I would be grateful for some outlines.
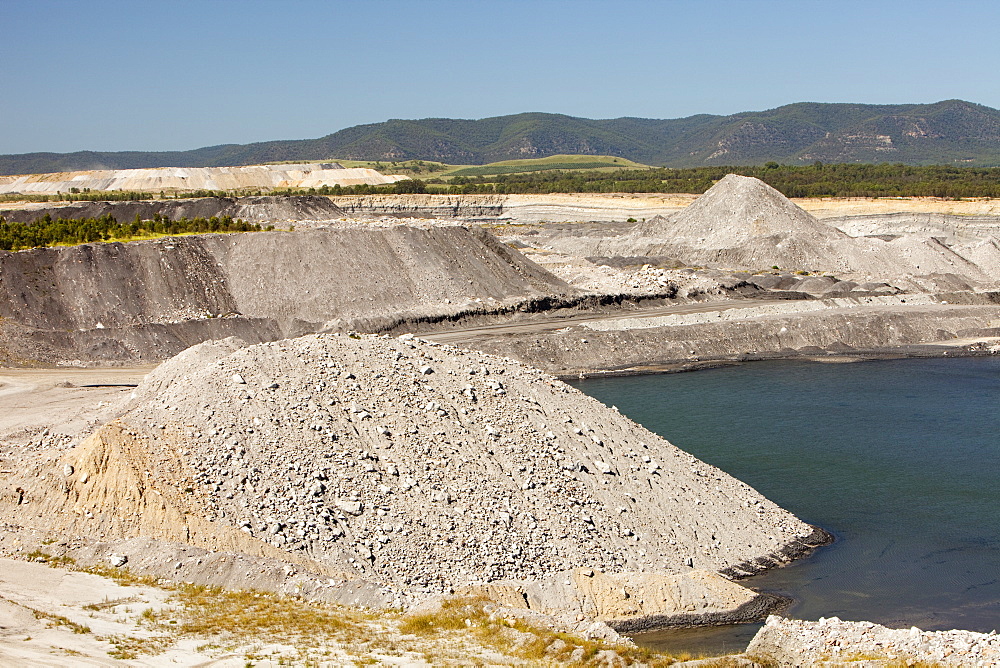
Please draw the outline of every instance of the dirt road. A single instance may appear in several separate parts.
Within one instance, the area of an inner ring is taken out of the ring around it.
[[[117,368],[0,369],[0,439],[10,438],[12,434],[26,435],[48,429],[53,432],[75,435],[106,418],[113,405],[127,398],[132,386],[136,384],[156,365]]]
[[[615,320],[658,317],[668,315],[721,312],[736,309],[767,306],[781,304],[788,304],[789,300],[741,300],[735,301],[694,303],[638,309],[632,312],[602,313],[590,313],[525,323],[506,323],[463,329],[450,330],[446,332],[428,333],[419,334],[421,338],[440,343],[457,344],[470,341],[485,335],[493,336],[505,334],[523,334],[531,332],[553,331],[585,322],[606,320],[611,321]]]

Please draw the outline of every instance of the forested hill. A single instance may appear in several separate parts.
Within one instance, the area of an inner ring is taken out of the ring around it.
[[[772,161],[785,164],[834,163],[866,163],[945,164],[968,166],[1000,166],[1000,110],[959,100],[950,100],[929,104],[883,105],[796,103],[761,112],[748,112],[727,116],[700,115],[670,120],[627,118],[593,120],[555,114],[528,113],[475,120],[438,119],[396,120],[347,128],[318,139],[262,142],[244,145],[223,145],[179,152],[118,152],[38,153],[0,156],[0,174],[18,174],[105,168],[234,166],[276,161],[342,159],[395,161],[418,159],[458,164],[471,164],[563,154],[615,155],[646,164],[676,167],[761,164]]]

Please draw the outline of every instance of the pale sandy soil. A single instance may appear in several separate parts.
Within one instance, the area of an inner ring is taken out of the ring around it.
[[[155,586],[119,584],[109,578],[33,562],[0,558],[0,666],[152,666],[210,666],[218,668],[241,668],[249,664],[262,668],[281,665],[341,666],[368,662],[384,665],[428,666],[422,652],[407,651],[371,654],[318,638],[307,647],[281,642],[253,632],[237,639],[198,634],[172,633],[169,628],[151,628],[143,619],[152,613],[169,618],[181,607],[170,591]],[[393,632],[388,624],[380,632]],[[396,631],[392,639],[398,641],[401,635]],[[487,650],[477,658],[490,657]]]
[[[153,587],[121,586],[107,578],[50,567],[45,564],[0,558],[0,666],[44,666],[195,665],[213,659],[190,646],[178,647],[149,661],[117,661],[108,655],[115,647],[104,637],[124,635],[148,639],[152,634],[140,628],[137,620],[145,609],[161,610],[166,607],[167,592]],[[246,659],[212,662],[216,666],[243,666]]]
[[[791,198],[792,202],[819,218],[840,216],[873,215],[896,213],[935,213],[957,215],[1000,215],[1000,199],[980,198],[957,200],[929,197],[912,197],[908,198]]]
[[[47,429],[50,433],[74,436],[106,421],[114,406],[129,395],[131,388],[126,386],[138,383],[155,365],[141,367],[92,369],[71,368],[41,369],[0,369],[0,447],[6,439],[21,440],[32,437]]]
[[[820,218],[853,215],[869,215],[906,212],[911,213],[938,213],[960,215],[1000,215],[1000,199],[978,198],[957,201],[945,198],[923,197],[903,198],[790,198],[794,203]],[[501,196],[464,196],[465,199],[502,199],[508,206],[530,206],[618,208],[625,210],[661,210],[665,213],[683,208],[693,202],[698,196],[694,194],[644,193],[610,193],[604,194],[568,193],[542,195],[520,194]],[[6,209],[31,209],[71,204],[67,202],[34,203],[26,202],[11,202],[1,205]],[[432,202],[435,196],[415,196]],[[439,196],[453,199],[457,196]],[[393,196],[402,199],[409,196]]]
[[[1000,215],[1000,199],[980,198],[957,200],[946,198],[924,197],[888,197],[884,198],[789,198],[798,206],[820,218],[853,215],[871,215],[891,213],[937,213],[959,215]],[[692,203],[700,195],[692,194],[661,194],[657,193],[635,194],[597,194],[582,193],[578,194],[510,195],[505,197],[509,204],[540,204],[578,206],[620,207],[624,209],[661,208],[682,208]]]

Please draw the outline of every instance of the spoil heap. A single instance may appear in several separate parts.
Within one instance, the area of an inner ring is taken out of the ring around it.
[[[74,192],[85,189],[95,191],[149,191],[232,190],[246,188],[312,188],[337,185],[346,186],[362,184],[373,185],[385,185],[410,178],[402,175],[384,175],[373,169],[361,168],[344,168],[336,163],[305,163],[299,164],[239,166],[233,167],[124,169],[120,170],[96,170],[13,176],[0,176],[0,194],[21,193],[40,193],[44,194]]]
[[[141,535],[316,564],[329,573],[347,573],[386,586],[435,592],[498,579],[537,579],[581,566],[603,572],[685,572],[694,567],[738,576],[788,561],[812,545],[816,531],[736,479],[680,450],[598,402],[543,373],[514,361],[403,337],[312,335],[234,350],[234,342],[205,343],[164,364],[138,389],[128,411],[55,463],[44,464],[26,480],[32,516],[48,517],[60,531],[107,538]],[[47,473],[57,491],[38,504],[33,490]]]
[[[900,281],[915,277],[928,277],[920,285],[935,289],[935,281],[948,281],[950,277],[959,277],[974,284],[991,285],[996,283],[997,267],[993,266],[987,251],[969,257],[961,254],[963,249],[950,247],[934,237],[910,235],[891,239],[852,237],[816,218],[758,179],[731,174],[722,179],[684,210],[667,218],[659,216],[635,227],[625,239],[603,242],[594,254],[674,257],[685,264],[757,270],[776,266],[795,270],[818,271]],[[977,259],[988,264],[977,264]]]
[[[849,237],[837,229],[821,222],[786,198],[781,193],[756,178],[728,174],[688,207],[668,218],[659,217],[638,225],[632,234],[637,237],[654,237],[666,240],[680,251],[688,262],[750,264],[759,267],[776,265],[783,266],[808,267],[836,255],[835,246]]]
[[[531,299],[573,294],[574,290],[480,228],[444,225],[382,227],[344,223],[337,226],[301,232],[260,232],[249,234],[191,236],[127,243],[104,243],[0,253],[0,358],[57,359],[163,359],[201,341],[236,335],[253,343],[323,330],[374,327],[401,319],[438,316],[500,304],[514,305]]]

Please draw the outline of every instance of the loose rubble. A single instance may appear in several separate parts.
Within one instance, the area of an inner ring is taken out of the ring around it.
[[[684,452],[594,400],[543,373],[512,360],[425,342],[413,337],[314,335],[242,348],[232,340],[199,345],[161,366],[136,391],[130,407],[114,428],[132,436],[128,452],[145,447],[144,461],[183,462],[145,473],[152,489],[184,490],[208,523],[237,529],[239,534],[284,553],[405,593],[446,593],[464,585],[507,579],[535,579],[581,566],[605,573],[686,571],[695,568],[741,576],[789,561],[825,538],[744,484]],[[58,463],[58,477],[78,493],[76,512],[110,528],[101,518],[121,508],[88,507],[87,477],[94,461],[72,451]],[[103,485],[95,472],[88,485]]]
[[[832,617],[813,622],[770,616],[747,648],[747,655],[768,659],[781,666],[826,665],[858,665],[873,666],[930,665],[971,667],[976,666],[996,666],[1000,661],[1000,637],[994,632],[987,634],[959,630],[939,631],[923,631],[915,627],[908,629],[892,629],[869,622],[851,622]]]

